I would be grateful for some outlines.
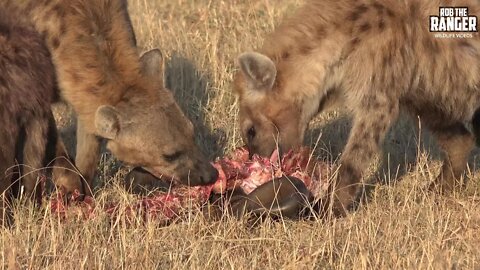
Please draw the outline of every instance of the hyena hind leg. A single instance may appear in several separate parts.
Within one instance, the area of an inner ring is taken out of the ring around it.
[[[444,159],[441,171],[436,180],[431,184],[430,189],[434,189],[443,192],[448,192],[452,191],[456,188],[464,185],[463,177],[467,164],[469,156],[475,144],[475,139],[472,133],[468,130],[466,128],[463,123],[456,123],[448,126],[438,127],[433,127],[431,128],[437,140],[439,146],[442,150],[444,154]]]
[[[331,186],[330,194],[333,194],[333,213],[338,216],[344,216],[354,203],[356,199],[358,191],[361,186],[361,182],[363,175],[375,157],[379,152],[385,136],[392,124],[397,118],[399,109],[398,104],[387,105],[378,103],[377,106],[367,106],[355,114],[352,127],[347,144],[340,160],[340,166],[336,183]]]

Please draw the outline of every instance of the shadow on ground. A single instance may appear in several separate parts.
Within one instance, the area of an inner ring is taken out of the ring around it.
[[[366,179],[366,183],[363,194],[368,198],[371,193],[378,184],[383,185],[390,185],[402,180],[405,175],[414,170],[418,160],[418,153],[427,153],[430,160],[437,161],[443,161],[443,156],[436,143],[435,139],[428,130],[422,128],[419,122],[407,117],[402,117],[393,126],[387,135],[383,147],[383,151],[380,155],[379,164],[377,164],[375,172]],[[315,152],[320,159],[326,161],[338,161],[343,149],[347,142],[352,122],[351,118],[345,115],[340,115],[329,120],[318,121],[314,122],[314,127],[310,129],[307,133],[305,141],[306,145],[317,145]],[[473,172],[480,165],[479,161],[475,158],[480,152],[477,147],[472,153],[469,160],[469,166]]]
[[[196,137],[196,142],[207,156],[211,158],[223,155],[226,142],[226,131],[218,129],[213,131],[205,124],[209,121],[205,118],[205,113],[208,109],[208,101],[214,97],[214,91],[209,91],[210,84],[208,76],[201,73],[191,61],[177,53],[173,53],[169,60],[165,63],[165,83],[166,87],[172,90],[180,106],[187,116],[193,123],[195,127]]]

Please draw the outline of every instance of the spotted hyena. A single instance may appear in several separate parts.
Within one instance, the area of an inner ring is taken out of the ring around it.
[[[156,49],[148,52],[139,57],[135,44],[135,38],[128,14],[125,0],[24,0],[11,1],[5,5],[6,9],[19,11],[31,18],[36,29],[45,36],[45,40],[53,58],[62,97],[72,106],[78,117],[76,165],[90,186],[91,185],[99,158],[100,140],[105,139],[109,150],[120,160],[133,166],[139,166],[157,176],[167,176],[191,185],[207,184],[215,180],[218,174],[194,143],[194,131],[192,123],[187,119],[175,101],[172,93],[164,87],[161,65],[162,60],[161,53]]]
[[[346,146],[341,157],[338,179],[332,187],[334,212],[344,214],[351,205],[358,189],[362,176],[372,159],[380,149],[386,133],[397,118],[401,110],[420,117],[434,134],[445,154],[445,162],[435,185],[444,190],[452,189],[463,172],[470,152],[474,144],[474,138],[463,124],[471,120],[476,108],[480,107],[480,41],[477,33],[469,33],[470,38],[439,39],[429,32],[430,16],[439,15],[439,7],[452,5],[468,7],[470,15],[479,16],[479,5],[478,1],[396,0],[313,0],[308,2],[270,34],[258,52],[247,52],[240,55],[238,60],[240,68],[234,79],[234,87],[239,97],[241,134],[252,151],[265,155],[270,154],[277,144],[284,150],[301,144],[309,122],[315,115],[337,104],[341,104],[350,110],[353,116],[353,126]]]
[[[45,45],[42,37],[30,26],[17,22],[16,17],[4,10],[0,10],[0,104],[0,167],[0,224],[7,223],[9,210],[7,205],[11,197],[18,194],[12,191],[17,187],[23,187],[25,197],[34,197],[39,199],[39,179],[43,178],[46,172],[43,168],[53,165],[58,168],[53,170],[59,185],[65,184],[72,185],[76,181],[80,181],[66,155],[61,141],[57,137],[57,131],[54,118],[50,106],[52,102],[58,101],[58,90],[56,86],[55,70],[48,50]],[[80,186],[68,187],[71,188],[82,188]]]

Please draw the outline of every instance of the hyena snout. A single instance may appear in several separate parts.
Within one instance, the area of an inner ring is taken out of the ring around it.
[[[259,146],[247,142],[247,144],[246,145],[249,152],[249,156],[250,160],[252,158],[254,154],[257,154],[264,157],[268,157],[271,156],[271,155],[275,149],[275,145],[274,143],[270,144],[266,144]]]
[[[293,148],[295,148],[301,145],[301,140],[296,141],[276,138],[272,136],[271,138],[267,138],[259,143],[253,143],[247,140],[246,145],[249,151],[250,157],[251,159],[255,153],[256,154],[265,157],[270,157],[274,151],[278,151],[280,155],[289,151]],[[293,139],[297,139],[296,137]]]
[[[201,160],[197,162],[193,167],[193,168],[186,171],[183,177],[180,177],[180,181],[184,184],[189,186],[193,186],[213,184],[218,178],[218,172],[209,162]]]
[[[219,173],[217,169],[213,167],[210,163],[206,163],[205,166],[203,175],[200,176],[200,180],[201,184],[207,184],[205,185],[212,184],[218,179]]]
[[[257,154],[261,156],[270,156],[277,147],[277,143],[274,136],[268,135],[270,133],[259,130],[258,131],[252,128],[251,128],[244,133],[242,137],[243,141],[248,149],[250,154],[250,158],[252,158],[253,154]]]

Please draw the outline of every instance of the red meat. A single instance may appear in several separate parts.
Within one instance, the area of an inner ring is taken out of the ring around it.
[[[167,220],[179,215],[182,210],[195,205],[199,206],[206,202],[212,193],[222,194],[229,190],[239,187],[247,194],[251,192],[264,183],[283,176],[292,176],[302,180],[316,198],[320,198],[324,196],[328,187],[328,177],[329,165],[312,159],[310,149],[305,147],[295,150],[291,150],[280,158],[278,152],[274,151],[270,158],[266,158],[255,155],[250,159],[248,151],[244,146],[235,150],[230,156],[219,159],[212,163],[219,172],[218,180],[213,185],[200,187],[172,186],[168,193],[157,192],[145,198],[141,198],[132,205],[127,206],[123,210],[116,204],[107,205],[104,210],[108,215],[117,216],[121,211],[125,211],[125,215],[129,217],[140,212],[144,218],[153,218]],[[88,197],[84,201],[72,204],[80,209],[77,214],[86,218],[92,217],[95,204],[92,198]],[[63,218],[67,217],[67,206],[61,196],[51,199],[51,211]],[[78,200],[80,194],[72,194],[71,202]]]

